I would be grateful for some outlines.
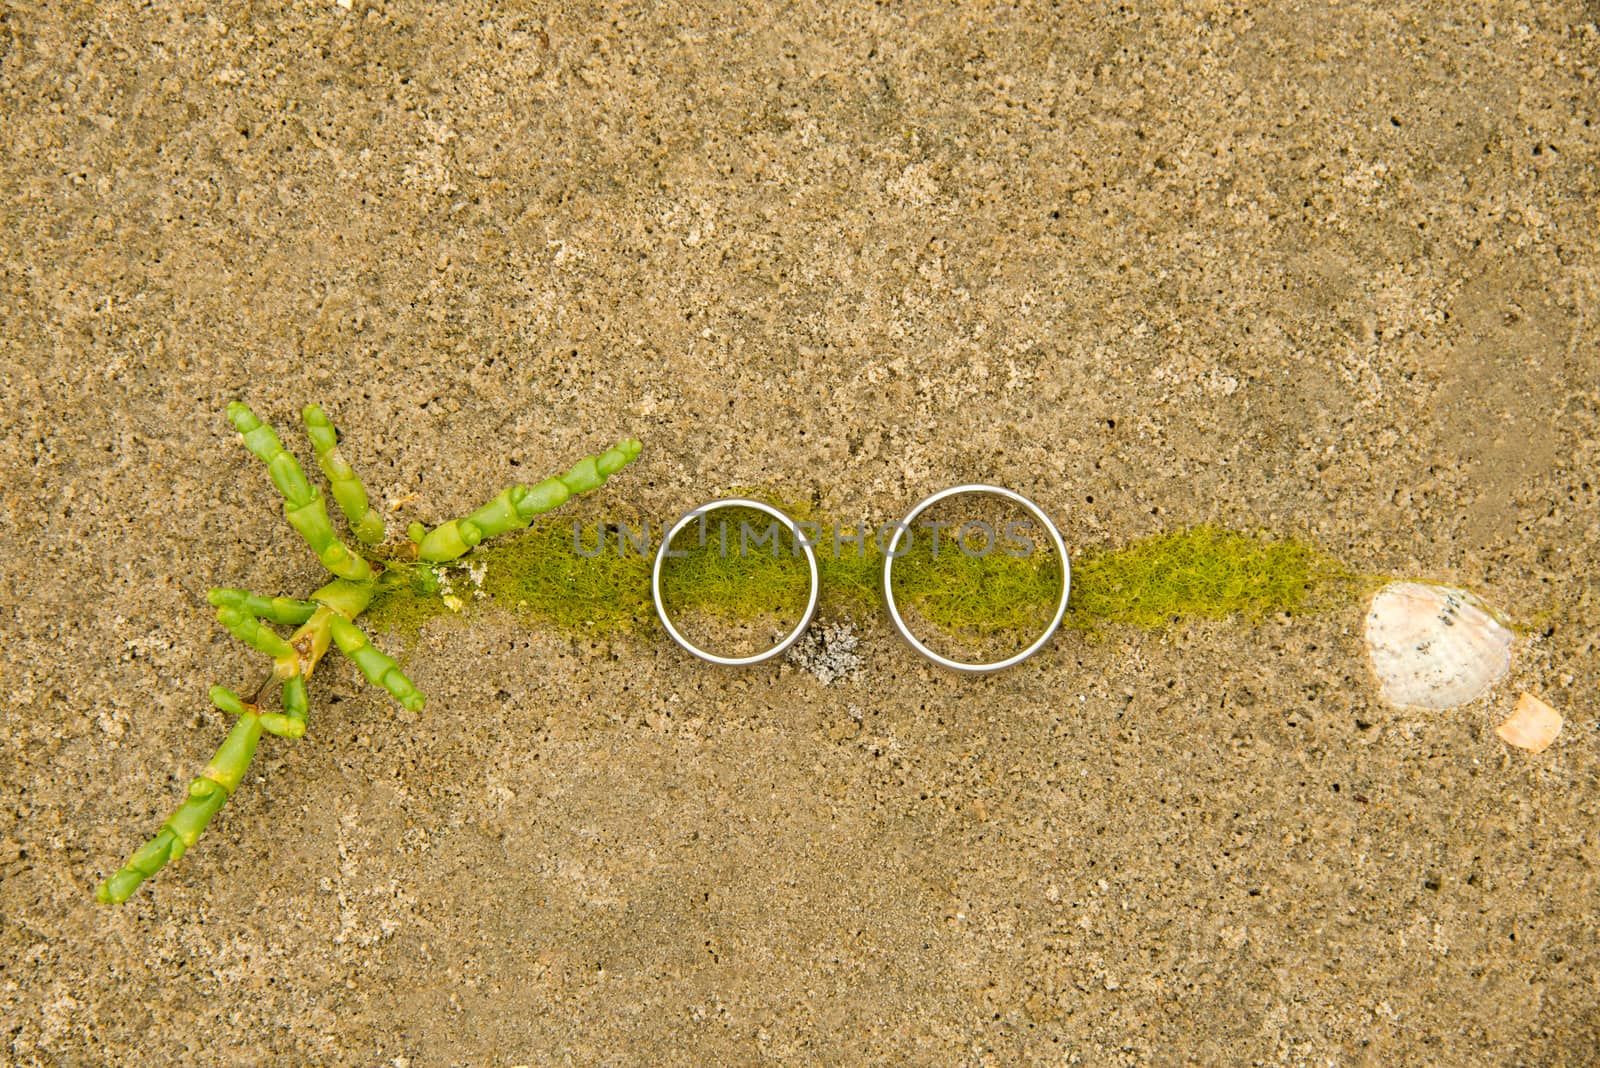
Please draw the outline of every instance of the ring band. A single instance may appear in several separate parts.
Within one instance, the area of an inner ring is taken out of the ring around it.
[[[1042,648],[1059,628],[1066,611],[1070,587],[1070,564],[1064,543],[1058,530],[1045,513],[1029,499],[1011,490],[987,484],[969,484],[952,487],[921,500],[895,527],[895,532],[884,549],[882,580],[884,597],[894,626],[909,643],[927,658],[947,668],[968,673],[989,673],[1017,664]],[[913,635],[903,619],[895,600],[892,585],[892,569],[902,535],[908,532],[915,518],[935,504],[950,497],[968,494],[996,496],[1020,505],[1046,529],[1060,560],[1062,586],[1054,616],[1045,631],[1031,644],[1020,652],[1001,661],[978,663],[957,661],[938,654]]]
[[[818,564],[810,541],[800,530],[794,520],[775,508],[757,501],[737,497],[714,501],[686,513],[666,533],[662,539],[654,561],[651,582],[652,597],[658,617],[670,636],[683,648],[703,660],[726,666],[742,666],[758,663],[775,657],[790,647],[808,627],[816,611],[820,589]],[[808,601],[801,620],[776,646],[757,654],[743,657],[725,657],[701,648],[689,641],[671,622],[662,603],[661,578],[664,563],[673,539],[687,525],[715,510],[726,508],[747,508],[759,511],[783,523],[804,553],[808,564],[810,584]]]

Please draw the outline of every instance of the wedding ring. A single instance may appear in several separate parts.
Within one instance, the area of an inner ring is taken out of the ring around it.
[[[730,498],[710,502],[685,514],[669,529],[661,540],[652,568],[651,589],[656,613],[669,635],[683,648],[703,660],[726,666],[742,666],[758,663],[776,657],[790,647],[808,627],[816,611],[820,589],[819,568],[811,543],[792,519],[777,509],[757,501],[737,498]],[[670,547],[677,534],[690,524],[701,520],[712,511],[732,508],[752,509],[773,517],[786,527],[805,556],[809,570],[809,593],[807,605],[799,622],[776,646],[754,655],[739,657],[725,657],[699,647],[686,638],[672,623],[662,602],[661,581],[664,561],[671,556],[683,556],[683,552],[670,552]]]
[[[882,584],[884,596],[892,622],[901,635],[925,657],[947,668],[968,673],[989,673],[1017,664],[1046,645],[1063,620],[1067,607],[1070,584],[1070,564],[1065,546],[1058,530],[1041,508],[1018,493],[1001,487],[983,484],[957,485],[921,500],[895,527],[895,532],[883,550]],[[931,506],[948,498],[969,494],[995,496],[1013,502],[1028,512],[1047,532],[1060,561],[1061,589],[1053,617],[1044,632],[1022,651],[999,661],[975,663],[954,660],[936,653],[913,634],[902,617],[894,597],[892,571],[901,537],[908,533],[914,520]]]

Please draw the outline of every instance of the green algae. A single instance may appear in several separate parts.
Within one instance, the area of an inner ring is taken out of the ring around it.
[[[1149,629],[1187,619],[1239,617],[1254,624],[1271,614],[1301,612],[1348,602],[1356,595],[1356,577],[1326,554],[1302,542],[1202,525],[1145,538],[1119,549],[1090,549],[1074,561],[1068,624],[1090,630],[1109,624],[1124,624]]]
[[[510,610],[534,625],[599,636],[651,626],[650,574],[658,526],[639,520],[590,520],[580,524],[569,518],[539,520],[520,536],[479,550],[457,564],[435,570],[416,564],[395,564],[369,611],[378,627],[413,634],[428,620],[484,601]],[[1253,624],[1272,614],[1313,611],[1350,601],[1357,595],[1355,576],[1312,545],[1267,534],[1200,525],[1150,536],[1121,547],[1095,547],[1079,551],[1073,561],[1067,625],[1090,632],[1117,625],[1153,629],[1187,620],[1236,617]],[[771,520],[759,512],[716,512],[703,545],[692,527],[680,534],[662,578],[667,603],[729,619],[798,618],[809,592],[806,570],[786,530],[770,541],[762,540]],[[1035,633],[1048,619],[1059,593],[1059,569],[1053,553],[973,555],[929,550],[927,541],[914,541],[893,569],[897,601],[952,634]],[[816,550],[821,582],[820,609],[825,615],[862,617],[880,609],[881,550],[873,538],[832,540],[831,526],[824,522]],[[750,524],[740,553],[740,521]],[[809,511],[778,502],[792,516]]]

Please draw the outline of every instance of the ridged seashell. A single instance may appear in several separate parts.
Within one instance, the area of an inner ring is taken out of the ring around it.
[[[1383,587],[1375,596],[1366,620],[1367,649],[1385,701],[1395,705],[1448,710],[1469,702],[1484,694],[1509,669],[1512,635],[1474,596],[1460,589],[1412,582],[1397,582]]]
[[[1496,733],[1507,744],[1536,753],[1542,752],[1552,744],[1562,728],[1563,717],[1548,704],[1528,693],[1523,692],[1512,715],[1497,728]]]

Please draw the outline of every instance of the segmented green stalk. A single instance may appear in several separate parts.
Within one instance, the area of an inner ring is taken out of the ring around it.
[[[641,447],[637,440],[625,439],[604,453],[581,460],[564,474],[546,480],[530,488],[520,484],[508,488],[466,517],[445,523],[424,534],[420,524],[414,524],[409,533],[418,546],[418,557],[424,561],[438,563],[456,559],[487,538],[528,526],[534,517],[558,507],[571,496],[599,488],[607,479],[637,457]]]
[[[297,739],[303,736],[307,728],[309,708],[306,677],[300,673],[284,680],[280,699],[283,710],[281,723],[276,718],[270,723],[263,717],[264,728],[286,738]]]
[[[186,798],[166,821],[157,835],[133,853],[125,865],[96,888],[96,898],[103,903],[122,903],[130,897],[140,884],[167,864],[180,858],[197,840],[209,822],[241,782],[254,754],[262,729],[260,716],[244,711],[205,769],[188,786]]]
[[[316,603],[285,597],[262,597],[243,590],[228,588],[214,588],[208,591],[207,601],[218,608],[227,607],[283,625],[298,625],[308,620],[317,608]]]
[[[370,504],[364,484],[339,451],[337,445],[337,434],[331,422],[318,405],[310,404],[303,409],[302,420],[317,456],[319,465],[330,484],[331,491],[357,540],[366,545],[376,545],[384,539],[385,529],[382,517]]]
[[[362,581],[373,577],[372,568],[367,561],[350,550],[334,533],[322,494],[309,484],[297,460],[283,448],[273,429],[259,421],[251,410],[241,402],[235,401],[228,406],[228,414],[233,426],[240,433],[247,448],[267,465],[270,478],[285,500],[285,516],[331,573],[353,581]]]
[[[353,623],[341,616],[333,616],[330,621],[333,639],[342,653],[352,661],[369,681],[384,688],[407,710],[416,712],[422,709],[425,700],[399,668],[395,661],[372,646],[364,633]]]
[[[218,620],[237,638],[244,643],[276,660],[292,659],[295,655],[293,648],[280,635],[261,624],[257,617],[239,608],[224,604],[217,611]]]
[[[299,694],[304,697],[304,680],[302,676],[297,676],[285,682],[284,712],[261,711],[256,705],[245,703],[240,696],[228,688],[218,685],[211,687],[209,696],[215,706],[232,715],[254,714],[260,718],[264,732],[287,738],[298,738],[304,735],[307,708],[302,700],[298,708],[298,717],[290,708],[290,683],[299,682]]]

